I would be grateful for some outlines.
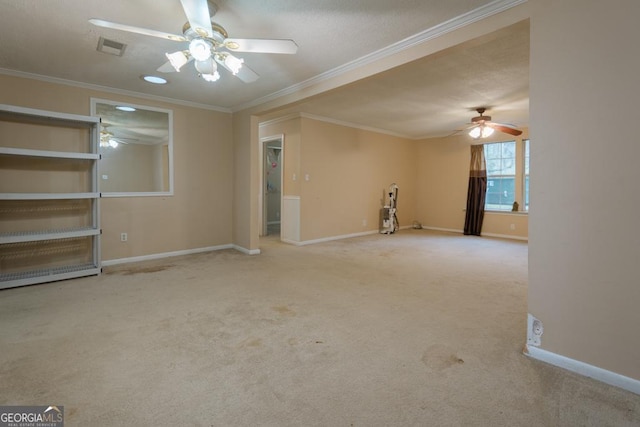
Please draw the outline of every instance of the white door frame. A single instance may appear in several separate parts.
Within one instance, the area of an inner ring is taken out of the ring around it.
[[[266,152],[265,148],[268,143],[278,141],[281,147],[280,162],[281,166],[280,183],[280,189],[281,193],[280,202],[280,212],[281,230],[282,228],[282,201],[284,193],[284,147],[285,149],[284,133],[271,136],[265,137],[259,139],[259,156],[260,160],[259,169],[260,184],[259,199],[259,206],[258,210],[259,216],[259,224],[260,236],[267,236],[267,204],[265,200],[266,188],[265,170],[266,158]]]

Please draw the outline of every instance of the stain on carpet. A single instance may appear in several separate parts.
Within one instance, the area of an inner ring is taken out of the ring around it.
[[[250,338],[240,343],[240,348],[244,348],[248,347],[255,348],[261,347],[263,345],[262,340],[261,338]]]
[[[449,349],[439,346],[433,346],[424,352],[421,361],[430,369],[436,371],[441,371],[458,365],[465,364],[464,360]]]
[[[293,310],[286,306],[277,306],[271,308],[283,316],[295,317],[298,314]]]
[[[165,265],[144,267],[140,267],[125,269],[106,272],[106,274],[111,274],[132,275],[142,273],[153,273],[163,271],[169,269],[175,265],[169,264],[170,265]]]

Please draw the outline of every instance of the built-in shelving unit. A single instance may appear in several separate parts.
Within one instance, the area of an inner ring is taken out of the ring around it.
[[[40,110],[0,104],[0,289],[99,274],[101,270],[100,255],[100,235],[98,177],[98,160],[99,118]]]

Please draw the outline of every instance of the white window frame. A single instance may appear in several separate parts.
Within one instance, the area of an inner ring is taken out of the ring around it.
[[[518,213],[528,213],[528,208],[525,204],[525,194],[526,196],[525,181],[525,148],[526,144],[530,144],[530,139],[528,138],[517,138],[500,141],[500,140],[483,143],[485,144],[483,145],[509,143],[515,143],[515,175],[492,175],[496,178],[505,177],[514,177],[514,201],[518,202]],[[492,208],[488,207],[485,200],[485,211],[490,212],[503,213],[512,212],[512,207],[502,209]],[[489,183],[491,177],[487,170],[487,183]],[[485,151],[485,161],[487,161],[486,154],[486,148]],[[489,190],[489,186],[487,184],[487,191]]]

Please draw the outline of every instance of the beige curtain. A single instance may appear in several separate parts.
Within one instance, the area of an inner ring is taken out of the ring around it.
[[[471,146],[471,155],[466,212],[464,231],[464,235],[481,235],[484,211],[487,183],[486,164],[484,156],[484,146],[480,144]]]

